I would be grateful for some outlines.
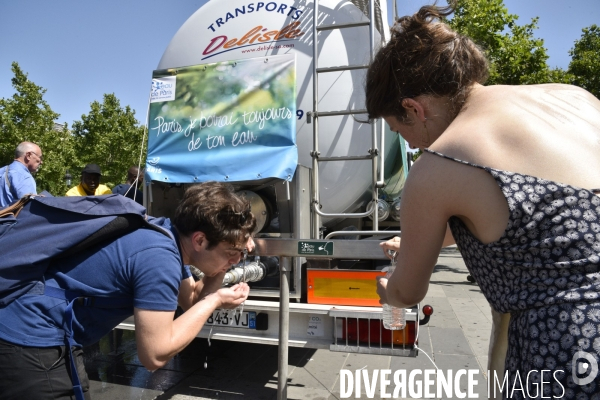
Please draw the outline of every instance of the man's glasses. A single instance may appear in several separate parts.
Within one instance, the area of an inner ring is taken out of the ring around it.
[[[28,152],[31,153],[37,156],[41,162],[42,160],[43,162],[43,156],[41,156],[36,153],[32,151]]]

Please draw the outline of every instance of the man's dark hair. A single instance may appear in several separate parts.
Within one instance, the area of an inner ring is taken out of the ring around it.
[[[449,1],[450,7],[423,6],[416,14],[399,18],[391,29],[391,39],[376,55],[368,70],[366,78],[366,106],[370,120],[381,117],[395,117],[402,122],[406,117],[406,109],[401,105],[404,99],[417,97],[421,95],[430,95],[438,97],[448,97],[452,103],[452,110],[456,116],[468,97],[470,87],[474,83],[484,83],[488,77],[488,63],[482,50],[469,38],[459,34],[440,20],[454,12],[454,1]]]
[[[137,176],[143,174],[143,172],[139,170],[137,166],[132,166],[128,169],[127,174],[127,182],[131,184],[139,177]]]
[[[224,241],[234,245],[244,245],[251,235],[256,225],[255,216],[251,213],[249,202],[235,193],[231,185],[211,181],[189,187],[184,194],[183,198],[176,210],[173,222],[179,233],[183,235],[189,235],[199,230],[204,233],[209,243],[209,249],[215,246],[220,242]]]

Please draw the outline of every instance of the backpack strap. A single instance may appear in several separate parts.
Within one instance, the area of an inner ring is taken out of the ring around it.
[[[69,352],[70,365],[73,388],[75,394],[76,400],[84,400],[84,395],[72,351],[73,347],[80,346],[74,341],[72,325],[73,319],[73,307],[75,303],[81,305],[102,308],[127,308],[133,306],[133,300],[129,298],[92,297],[82,296],[75,292],[45,285],[44,290],[44,295],[64,300],[67,302],[64,313],[65,319],[65,345]]]
[[[16,218],[20,212],[31,199],[37,195],[31,194],[27,194],[22,197],[14,203],[0,210],[0,218],[11,216]]]
[[[72,247],[60,254],[55,259],[67,257],[71,255],[79,252],[87,248],[102,242],[115,239],[125,234],[136,230],[144,226],[144,222],[139,216],[130,214],[116,216],[113,220],[91,235]]]
[[[11,190],[11,184],[8,173],[9,173],[9,165],[6,165],[5,171],[4,178],[7,184],[9,191]]]
[[[10,164],[8,164],[5,169],[4,178],[6,182],[9,192],[15,197],[17,197],[18,194],[15,192],[13,192],[13,188],[11,186],[11,182],[9,172],[9,168]]]

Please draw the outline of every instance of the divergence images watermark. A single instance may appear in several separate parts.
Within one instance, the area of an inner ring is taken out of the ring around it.
[[[395,370],[385,369],[369,371],[365,368],[353,371],[345,369],[340,370],[340,398],[359,398],[364,393],[367,398],[415,398],[487,398],[501,394],[508,399],[513,397],[559,399],[565,396],[565,388],[559,379],[567,372],[563,370],[532,370],[523,375],[517,371],[510,379],[508,373],[498,375],[495,371],[488,371],[489,382],[485,396],[475,392],[479,382],[485,383],[486,379],[478,369],[441,370],[431,369]],[[577,385],[584,386],[593,382],[599,374],[598,362],[595,355],[579,350],[572,358],[572,379]]]

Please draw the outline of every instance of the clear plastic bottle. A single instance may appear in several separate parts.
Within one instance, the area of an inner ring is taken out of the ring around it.
[[[405,314],[406,312],[404,308],[400,308],[386,304],[383,304],[383,325],[385,329],[392,330],[401,330],[405,328],[406,322]],[[396,266],[395,259],[393,259],[389,267],[386,268],[387,272],[385,276],[386,280],[390,278],[394,271]]]

